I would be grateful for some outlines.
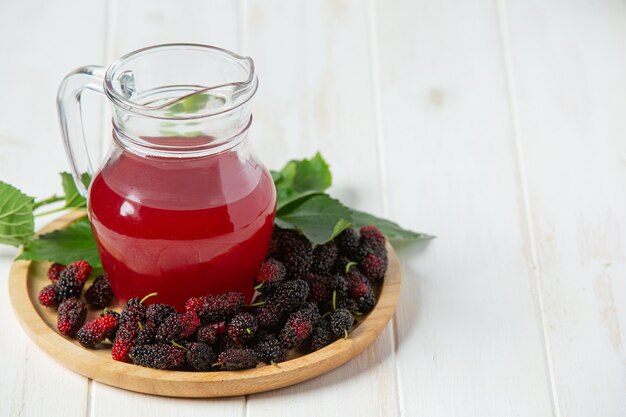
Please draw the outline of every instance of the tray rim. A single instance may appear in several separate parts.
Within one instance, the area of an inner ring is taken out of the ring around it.
[[[387,242],[389,257],[389,266],[376,307],[368,315],[351,333],[348,339],[339,339],[323,349],[271,366],[263,366],[243,371],[192,372],[169,370],[157,370],[119,362],[98,355],[59,334],[44,321],[39,312],[30,294],[29,287],[31,266],[35,261],[14,260],[10,270],[8,283],[10,300],[15,314],[27,334],[39,347],[68,369],[99,382],[132,391],[162,396],[196,398],[224,397],[257,393],[285,387],[317,377],[344,364],[367,348],[376,338],[394,315],[400,292],[402,276],[399,259],[392,246]],[[59,217],[39,230],[38,235],[65,227],[85,214],[85,210],[76,210]]]

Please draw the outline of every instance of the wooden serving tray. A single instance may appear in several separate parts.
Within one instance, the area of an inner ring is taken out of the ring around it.
[[[259,364],[258,368],[238,371],[196,372],[157,370],[115,361],[110,356],[110,349],[103,348],[94,350],[85,349],[75,340],[64,337],[56,329],[56,311],[40,306],[36,300],[39,290],[49,283],[47,276],[48,262],[14,261],[9,275],[9,292],[14,311],[22,326],[37,345],[66,367],[84,376],[103,383],[128,390],[156,395],[179,397],[222,397],[257,393],[292,385],[318,376],[338,367],[357,355],[372,343],[393,316],[400,292],[401,272],[399,261],[391,245],[387,244],[389,255],[389,267],[383,284],[379,291],[378,303],[372,311],[360,321],[350,334],[349,339],[340,339],[320,350],[306,355],[294,354],[285,362],[274,365]],[[78,218],[84,216],[84,212],[72,212],[57,219],[43,228],[39,233],[45,233],[65,227]],[[89,316],[95,316],[98,312],[92,311]]]

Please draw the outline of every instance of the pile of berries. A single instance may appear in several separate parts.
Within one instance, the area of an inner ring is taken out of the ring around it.
[[[388,263],[384,235],[374,226],[363,226],[359,233],[350,227],[328,243],[315,246],[298,232],[275,227],[267,259],[260,266],[254,278],[257,296],[252,304],[245,305],[244,295],[236,292],[189,298],[182,313],[169,305],[157,303],[156,293],[129,300],[120,313],[107,308],[114,298],[106,275],[98,276],[84,294],[87,303],[97,309],[105,308],[95,319],[86,322],[87,306],[79,299],[91,268],[87,262],[79,261],[66,266],[53,263],[48,273],[52,283],[41,290],[38,301],[46,307],[58,307],[58,331],[67,336],[76,337],[82,346],[92,349],[109,340],[113,359],[159,369],[185,369],[199,371],[252,369],[260,362],[273,364],[285,361],[289,350],[297,349],[303,352],[317,351],[340,338],[347,338],[358,317],[370,312],[376,304],[375,286],[382,282]]]

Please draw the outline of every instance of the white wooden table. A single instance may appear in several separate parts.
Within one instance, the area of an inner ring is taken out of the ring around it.
[[[0,294],[0,416],[252,416],[489,416],[626,417],[626,65],[626,2],[617,0],[509,0],[481,1],[426,0],[220,1],[194,0],[90,1],[0,0],[0,178],[40,198],[61,189],[57,172],[67,169],[56,118],[55,93],[64,74],[83,64],[108,64],[126,52],[151,44],[180,41],[214,44],[254,57],[262,86],[257,95],[252,139],[260,157],[270,167],[280,167],[288,158],[310,156],[319,148],[333,166],[334,194],[354,206],[393,218],[408,227],[438,235],[430,245],[399,245],[405,276],[402,299],[394,321],[365,353],[337,370],[310,382],[259,395],[213,400],[185,400],[134,394],[91,381],[60,367],[29,340],[12,314],[5,285]],[[97,155],[106,147],[107,130],[98,97],[88,100],[89,132]],[[0,250],[0,280],[5,281],[14,251],[6,247]]]

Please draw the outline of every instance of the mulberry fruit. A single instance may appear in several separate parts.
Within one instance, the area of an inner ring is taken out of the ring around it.
[[[134,343],[135,346],[139,346],[153,344],[156,342],[157,327],[154,323],[150,322],[144,324],[138,323],[139,329],[136,337]]]
[[[356,263],[351,261],[349,258],[343,256],[338,258],[334,265],[333,270],[334,274],[345,274],[351,265],[355,265]]]
[[[291,349],[299,346],[308,338],[312,331],[313,327],[313,323],[310,317],[310,313],[300,310],[290,315],[282,330],[280,332],[278,337],[281,344],[285,349]]]
[[[373,254],[367,254],[361,261],[358,266],[359,270],[373,282],[376,282],[383,279],[383,278],[388,266],[388,258],[381,258],[380,256]]]
[[[363,314],[370,312],[374,307],[376,303],[376,298],[374,293],[370,288],[370,291],[363,296],[356,300],[358,305],[358,311]]]
[[[214,345],[217,339],[217,333],[215,329],[212,325],[205,325],[198,328],[196,332],[196,341],[204,343],[208,345]]]
[[[255,311],[255,317],[259,328],[265,330],[272,331],[276,330],[281,326],[284,316],[278,304],[266,303]]]
[[[70,298],[79,298],[88,276],[91,272],[91,266],[85,261],[78,261],[68,265],[59,275],[59,279],[55,287],[56,295],[58,302],[62,302]]]
[[[58,310],[58,318],[57,327],[60,333],[66,336],[73,336],[81,327],[84,323],[87,315],[87,309],[85,305],[76,298],[70,298],[60,304]]]
[[[304,276],[304,280],[308,283],[309,287],[309,291],[308,300],[315,303],[321,303],[326,302],[331,299],[332,293],[332,289],[329,284],[328,276],[325,276],[309,272]]]
[[[330,322],[330,327],[333,334],[338,337],[342,337],[347,338],[348,334],[351,330],[354,322],[354,318],[350,312],[346,309],[339,309],[331,314],[329,322]]]
[[[338,255],[338,249],[336,244],[333,240],[322,245],[317,245],[313,251],[313,255],[311,267],[311,271],[321,274],[329,274],[331,271],[337,259]]]
[[[217,363],[213,365],[219,364],[223,370],[237,370],[255,368],[258,362],[254,350],[250,349],[232,348],[224,351],[219,354]]]
[[[257,360],[269,364],[284,362],[286,359],[286,352],[276,337],[276,336],[269,334],[261,338],[260,340],[254,348],[254,350]]]
[[[185,360],[185,350],[166,344],[153,344],[133,347],[130,352],[130,356],[134,363],[138,365],[159,369],[169,369],[177,367],[183,364]]]
[[[288,274],[291,279],[295,279],[301,276],[308,271],[312,261],[312,246],[308,239],[299,233],[293,230],[280,230],[277,234],[275,243],[277,252],[276,257],[285,265]]]
[[[322,320],[317,323],[313,329],[310,340],[309,347],[311,351],[316,351],[328,345],[334,341],[335,337],[331,329],[330,324],[327,320]]]
[[[283,283],[277,288],[275,292],[270,298],[268,303],[276,303],[282,312],[291,312],[296,310],[304,303],[308,296],[309,292],[309,287],[307,283],[300,279],[289,281]]]
[[[359,244],[359,236],[357,232],[352,228],[347,228],[342,232],[334,239],[341,255],[351,259],[355,257]]]
[[[117,323],[115,327],[109,330],[109,331],[106,336],[106,339],[113,343],[114,342],[118,327],[119,327],[120,315],[118,312],[105,308],[103,312],[98,317],[111,316],[115,317],[116,323]]]
[[[188,344],[185,356],[187,362],[194,370],[202,372],[211,370],[213,364],[216,360],[217,356],[211,347],[204,343],[199,342],[196,342]]]
[[[147,306],[146,313],[146,320],[153,323],[157,326],[161,325],[170,315],[176,312],[176,309],[170,305],[158,303],[154,303]]]
[[[58,263],[53,263],[48,270],[47,273],[48,278],[50,279],[53,284],[55,284],[58,282],[60,274],[66,266]]]
[[[372,225],[364,226],[360,229],[360,236],[356,259],[360,261],[364,259],[367,255],[372,254],[376,255],[386,260],[387,258],[387,253],[385,243],[385,237],[376,226]]]
[[[89,322],[80,328],[76,335],[78,340],[81,345],[87,348],[93,348],[98,344],[104,341],[111,330],[115,329],[118,324],[118,319],[113,315],[104,315]]]
[[[146,318],[146,307],[143,302],[157,293],[153,293],[146,296],[141,300],[134,298],[130,299],[124,308],[120,316],[118,329],[112,349],[112,359],[125,362],[129,360],[129,354],[135,343],[139,330],[139,323],[144,323]]]
[[[336,309],[340,309],[341,308],[349,310],[353,315],[359,315],[363,314],[359,311],[359,305],[357,301],[351,298],[343,298],[336,301]]]
[[[133,326],[131,322],[124,324],[120,324],[116,333],[115,340],[112,347],[112,358],[117,361],[127,362],[129,359],[129,354],[131,350],[135,345],[135,341],[139,331],[138,323]]]
[[[180,314],[177,313],[171,314],[158,328],[156,336],[157,341],[165,343],[172,341],[179,341],[187,338],[193,334],[200,325],[200,320],[197,314],[192,311],[188,311]]]
[[[344,276],[340,275],[334,275],[328,277],[329,286],[335,294],[333,297],[337,299],[346,297],[348,289],[348,284],[347,280]]]
[[[104,274],[97,277],[94,281],[92,285],[87,289],[85,293],[85,297],[86,301],[94,307],[99,308],[104,308],[110,305],[113,299],[114,295],[108,280],[107,276]]]
[[[286,275],[286,267],[278,260],[271,258],[261,264],[256,274],[254,282],[256,289],[265,294],[270,294],[276,289],[277,283],[283,281]]]
[[[241,310],[244,304],[244,294],[237,292],[229,292],[217,295],[209,295],[197,298],[190,298],[186,304],[186,310],[195,312],[204,324],[219,322],[224,321],[229,319]]]
[[[40,304],[46,307],[56,307],[58,304],[55,289],[55,284],[51,284],[46,286],[40,291],[38,296],[38,300]]]
[[[303,305],[299,311],[307,317],[314,325],[320,318],[320,313],[318,307],[315,303],[309,302]]]
[[[348,294],[351,298],[358,299],[365,296],[368,292],[372,291],[370,284],[368,279],[355,268],[350,270],[346,276],[348,288]]]
[[[227,332],[231,340],[236,344],[241,345],[246,343],[253,339],[258,329],[258,326],[255,318],[252,314],[244,312],[245,313],[239,313],[231,319],[227,326]]]

